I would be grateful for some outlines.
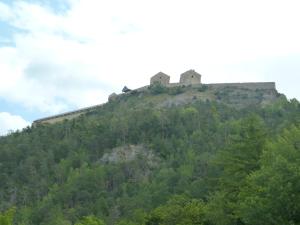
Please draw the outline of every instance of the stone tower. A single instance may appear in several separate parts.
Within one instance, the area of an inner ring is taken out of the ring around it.
[[[168,75],[161,72],[160,72],[155,75],[151,77],[150,81],[150,85],[156,83],[158,83],[162,85],[166,85],[165,86],[169,84],[170,80],[170,76],[168,76]]]
[[[201,75],[195,71],[193,70],[189,70],[181,74],[180,79],[180,84],[186,84],[184,85],[195,84],[200,84],[201,82]]]

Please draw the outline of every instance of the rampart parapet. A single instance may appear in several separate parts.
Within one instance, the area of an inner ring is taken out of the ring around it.
[[[219,89],[229,87],[245,89],[256,90],[272,90],[276,89],[276,87],[275,82],[247,82],[245,83],[218,83],[204,84],[207,86],[214,89]]]
[[[40,124],[53,124],[59,122],[61,122],[65,120],[69,120],[77,117],[81,115],[94,110],[104,105],[105,104],[98,104],[100,105],[95,105],[90,107],[82,108],[81,109],[72,111],[51,116],[36,120],[33,123],[33,125]]]

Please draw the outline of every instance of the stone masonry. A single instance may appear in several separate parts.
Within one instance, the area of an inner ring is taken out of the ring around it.
[[[200,84],[201,82],[201,75],[194,70],[189,70],[181,74],[180,79],[180,84],[190,85],[191,84]]]
[[[152,76],[150,80],[150,84],[153,84],[158,83],[162,85],[166,85],[165,86],[169,84],[170,82],[170,76],[169,76],[164,73],[160,72],[156,74],[157,75]]]

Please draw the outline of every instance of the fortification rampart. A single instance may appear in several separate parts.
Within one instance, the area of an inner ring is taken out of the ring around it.
[[[272,90],[276,89],[276,87],[275,82],[248,82],[246,83],[220,83],[204,84],[207,86],[213,89],[217,89],[231,87],[245,89],[255,90],[259,89],[268,90]]]
[[[272,90],[276,89],[276,87],[275,82],[247,82],[243,83],[217,83],[203,84],[205,83],[192,84],[174,83],[170,83],[163,86],[170,87],[175,87],[184,86],[197,87],[206,86],[212,89],[220,89],[230,87],[244,89],[255,90],[259,89],[264,90]],[[136,89],[134,90],[140,92],[147,90],[149,87],[149,85]]]
[[[64,121],[65,120],[69,120],[77,117],[83,114],[94,110],[104,105],[105,104],[100,104],[98,105],[92,106],[90,107],[82,108],[78,110],[73,111],[65,113],[59,114],[53,116],[47,117],[37,120],[36,119],[33,123],[33,125],[46,123],[47,124],[51,124]]]
[[[171,77],[161,72],[151,77],[150,81],[150,85],[159,84],[168,87],[172,87],[185,86],[189,87],[194,88],[205,86],[212,90],[216,90],[226,88],[235,88],[253,90],[253,91],[258,90],[276,90],[275,83],[273,82],[258,82],[236,83],[223,83],[201,84],[201,75],[193,70],[189,70],[182,74],[181,75],[179,83],[169,83]],[[75,118],[83,114],[94,110],[100,107],[105,104],[97,105],[57,115],[48,117],[34,121],[33,125],[44,123],[51,124]],[[149,85],[141,87],[132,91],[138,92],[142,92],[148,90],[149,86]],[[109,96],[109,101],[113,101],[118,95],[114,94]],[[130,92],[124,94],[130,94]]]

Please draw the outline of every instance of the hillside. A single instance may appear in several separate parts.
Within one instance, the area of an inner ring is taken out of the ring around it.
[[[160,85],[154,85],[142,91],[133,91],[116,97],[100,107],[71,120],[67,120],[53,124],[39,124],[0,138],[0,209],[2,213],[0,220],[14,217],[14,224],[31,225],[105,224],[110,225],[183,225],[206,224],[213,225],[252,224],[300,224],[299,186],[300,174],[300,103],[294,99],[289,101],[274,89],[265,90],[230,87],[230,86],[214,88],[205,85],[197,86],[167,87]]]

